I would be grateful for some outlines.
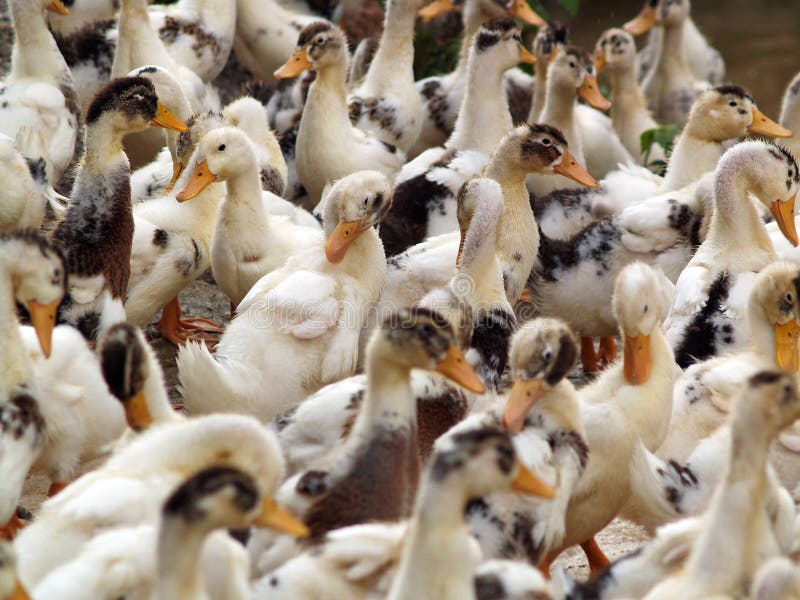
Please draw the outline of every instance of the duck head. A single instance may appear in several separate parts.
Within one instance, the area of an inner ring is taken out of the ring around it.
[[[531,409],[544,394],[555,386],[567,375],[574,365],[578,355],[577,342],[575,335],[565,323],[557,319],[541,318],[529,322],[520,327],[512,338],[510,353],[511,372],[515,382],[506,402],[503,418],[503,426],[514,435],[522,430],[527,415]]]
[[[341,29],[326,21],[318,21],[308,25],[300,31],[296,47],[292,55],[284,65],[274,72],[274,76],[279,79],[291,78],[299,75],[309,69],[319,70],[333,64],[346,64],[348,59],[347,40]]]
[[[325,197],[325,210],[323,225],[327,238],[325,249],[327,260],[335,264],[342,262],[348,250],[360,235],[382,221],[391,207],[393,192],[392,184],[386,176],[376,171],[361,171],[349,175],[337,181]]]
[[[760,371],[749,378],[734,408],[733,443],[735,447],[741,444],[741,437],[751,437],[754,431],[762,432],[771,438],[792,424],[800,415],[800,398],[794,376],[780,371]]]
[[[604,32],[598,40],[594,52],[594,64],[597,73],[607,70],[611,72],[622,71],[628,71],[636,68],[637,62],[636,46],[632,35],[623,29],[613,28]]]
[[[547,64],[550,60],[559,51],[564,49],[568,44],[568,28],[559,22],[551,21],[546,24],[538,30],[532,45],[533,53],[539,63]]]
[[[748,304],[749,322],[752,337],[757,344],[763,339],[764,351],[772,353],[779,368],[786,372],[795,373],[800,369],[800,288],[800,264],[790,261],[778,261],[762,269],[754,281]]]
[[[624,339],[624,376],[629,385],[641,385],[649,379],[651,367],[650,346],[650,337],[653,330],[663,321],[670,306],[672,298],[672,286],[665,276],[644,263],[636,262],[625,267],[617,276],[612,301],[613,312],[621,329],[621,334]]]
[[[593,61],[590,55],[584,49],[574,46],[567,46],[553,55],[548,71],[548,90],[555,89],[565,89],[565,97],[575,89],[578,96],[591,106],[600,110],[606,110],[610,108],[611,104],[600,92]]]
[[[510,68],[519,63],[536,64],[536,57],[527,50],[522,42],[520,29],[512,18],[505,17],[499,17],[484,23],[474,38],[475,53],[480,56],[485,55],[490,60],[506,68]]]
[[[451,285],[433,290],[419,301],[418,307],[425,308],[441,316],[448,322],[455,332],[458,346],[465,352],[469,347],[474,328],[474,322],[471,308],[458,289],[452,289],[456,286]]]
[[[526,24],[540,27],[546,22],[536,13],[532,9],[526,0],[434,0],[417,12],[425,24],[439,15],[448,13],[462,6],[464,13],[478,13],[483,16],[485,20],[495,17],[512,17],[518,19]]]
[[[684,21],[690,15],[690,4],[689,0],[647,0],[639,15],[625,24],[624,29],[634,36],[638,36],[644,34],[657,25],[666,26],[670,26],[678,24]]]

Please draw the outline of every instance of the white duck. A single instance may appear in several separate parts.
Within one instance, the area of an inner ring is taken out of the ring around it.
[[[391,186],[385,176],[376,172],[356,172],[338,181],[327,196],[324,228],[327,239],[291,257],[283,267],[261,278],[244,298],[221,340],[214,357],[204,346],[193,344],[183,347],[177,359],[182,390],[190,412],[236,411],[255,414],[266,421],[289,409],[312,392],[326,384],[352,374],[356,367],[359,333],[367,315],[363,310],[368,303],[377,300],[385,279],[385,257],[374,225],[380,222],[391,206]],[[264,386],[280,381],[281,393],[268,399],[263,396]],[[265,352],[253,352],[254,348],[265,348]]]
[[[0,94],[4,98],[0,108],[0,132],[14,139],[22,128],[28,128],[41,137],[51,183],[57,184],[79,150],[78,137],[80,110],[71,73],[48,28],[44,14],[45,10],[68,12],[61,0],[13,0],[9,5],[15,35],[10,71],[0,84]]]
[[[293,77],[308,69],[315,69],[317,76],[310,88],[299,126],[296,145],[296,161],[298,177],[305,188],[312,203],[317,204],[321,199],[326,186],[345,176],[360,170],[376,170],[392,178],[404,163],[404,155],[395,148],[351,125],[346,104],[346,77],[348,58],[346,38],[340,29],[326,22],[316,22],[304,28],[300,33],[295,51],[286,64],[275,73],[278,78]]]
[[[798,241],[794,218],[794,203],[800,182],[798,167],[791,155],[781,148],[762,142],[742,142],[729,150],[720,161],[715,172],[715,207],[707,237],[677,280],[673,305],[665,323],[665,332],[675,351],[677,361],[681,368],[724,351],[742,347],[747,338],[743,331],[746,304],[756,273],[778,257],[754,205],[747,197],[748,192],[754,194],[772,213],[785,237],[796,247]]]
[[[658,584],[645,598],[652,600],[663,598],[699,598],[746,595],[751,581],[761,563],[766,559],[779,554],[780,550],[765,509],[768,492],[766,464],[772,439],[800,415],[800,403],[795,382],[791,376],[772,371],[763,371],[751,377],[734,409],[729,463],[724,478],[703,518],[700,533],[685,564],[679,572]]]

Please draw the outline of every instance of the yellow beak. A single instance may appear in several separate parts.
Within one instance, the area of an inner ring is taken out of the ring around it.
[[[625,24],[623,28],[632,35],[636,36],[644,34],[651,29],[655,25],[657,21],[655,8],[647,5],[636,17]]]
[[[545,24],[544,20],[536,13],[532,9],[526,0],[512,0],[512,5],[507,9],[510,15],[519,19],[527,24],[539,27]]]
[[[781,232],[792,245],[798,247],[798,237],[794,215],[794,210],[796,194],[785,201],[773,201],[770,206],[770,210]]]
[[[188,126],[171,112],[158,100],[157,107],[157,115],[150,121],[151,125],[183,132],[188,130]]]
[[[531,64],[531,65],[536,64],[537,59],[524,45],[520,44],[520,57],[519,61],[522,63]]]
[[[67,7],[63,3],[61,0],[53,0],[46,8],[48,11],[63,15],[69,15],[69,11]]]
[[[582,84],[578,90],[578,95],[586,101],[590,106],[603,111],[608,110],[611,106],[611,102],[601,94],[596,77],[591,75],[586,75]]]
[[[30,600],[30,597],[26,590],[18,580],[17,580],[15,584],[15,588],[11,594],[8,598],[8,600]]]
[[[517,460],[517,474],[512,484],[512,490],[521,493],[538,496],[549,499],[555,497],[555,490],[530,471],[523,463]]]
[[[176,198],[180,203],[194,198],[202,192],[207,187],[211,184],[217,181],[216,177],[209,169],[205,160],[197,163],[186,186],[177,194]]]
[[[165,189],[165,193],[168,194],[171,192],[175,184],[182,173],[185,167],[181,162],[178,161],[173,163],[173,173],[170,181]]]
[[[129,427],[135,431],[141,431],[147,429],[152,425],[153,419],[148,407],[146,396],[143,389],[129,399],[124,404],[124,408],[127,422]]]
[[[594,54],[594,64],[595,70],[599,73],[603,71],[606,68],[607,64],[604,52],[598,48]]]
[[[749,132],[766,136],[779,138],[788,137],[792,137],[792,132],[770,119],[754,106],[751,111],[753,116],[752,123],[746,128]]]
[[[41,304],[34,300],[30,300],[26,305],[42,351],[46,358],[50,356],[52,347],[52,334],[55,324],[57,312],[60,301],[59,299],[48,304]]]
[[[291,78],[299,75],[313,66],[308,59],[305,49],[296,49],[292,55],[283,66],[274,72],[274,76],[279,79]]]
[[[632,385],[640,385],[644,383],[649,379],[651,363],[650,356],[650,341],[649,336],[639,334],[633,337],[629,336],[625,336],[624,350],[624,375],[627,382]]]
[[[527,414],[543,394],[544,383],[542,379],[537,379],[527,380],[519,378],[515,381],[511,391],[507,399],[503,416],[503,425],[506,430],[513,434],[517,434],[522,430]]]
[[[262,509],[260,514],[254,521],[255,526],[269,528],[298,537],[309,537],[310,531],[304,522],[299,519],[280,507],[270,498],[264,498],[262,501]]]
[[[417,14],[421,17],[422,21],[425,23],[442,14],[448,13],[456,8],[451,0],[435,0],[419,10]]]
[[[468,390],[481,394],[485,392],[485,386],[470,364],[466,360],[462,350],[451,344],[445,357],[437,363],[435,370],[441,374],[449,378]]]
[[[788,372],[795,373],[800,369],[800,358],[798,355],[798,340],[800,337],[800,323],[794,318],[784,324],[775,323],[775,354],[777,363],[781,369]]]
[[[570,152],[564,147],[561,163],[554,168],[554,172],[569,178],[581,184],[591,188],[595,188],[599,187],[598,182],[581,166]]]
[[[361,221],[346,221],[342,220],[330,235],[326,243],[326,257],[328,261],[334,264],[340,263],[344,258],[349,247],[366,229]]]

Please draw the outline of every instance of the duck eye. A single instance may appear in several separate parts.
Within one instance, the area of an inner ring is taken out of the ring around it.
[[[551,140],[548,138],[544,138],[542,141],[543,144],[545,145],[549,145],[551,144]]]
[[[647,313],[649,309],[649,306],[648,305],[644,305],[643,313]]]
[[[570,60],[569,65],[571,68],[575,68],[576,65],[574,61],[571,61]]]
[[[734,107],[738,106],[737,105],[737,102],[732,100],[729,102],[729,106]]]
[[[543,353],[543,357],[545,361],[549,361],[551,360],[553,355],[552,350],[548,348]]]
[[[791,304],[792,302],[793,304],[793,296],[791,292],[788,292],[786,295],[786,301]]]
[[[369,201],[369,197],[365,197],[363,201],[364,206],[366,207],[368,205]]]
[[[326,40],[324,37],[318,37],[315,43],[318,45],[324,45]]]
[[[221,152],[225,150],[226,146],[225,144],[220,144],[217,150]]]

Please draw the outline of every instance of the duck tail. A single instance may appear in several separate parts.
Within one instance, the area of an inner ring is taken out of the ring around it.
[[[235,393],[228,384],[232,377],[225,365],[218,362],[204,344],[189,342],[180,349],[177,358],[177,363],[179,382],[178,389],[184,399],[186,410],[192,415],[206,414],[222,412],[231,412],[233,404],[230,400]]]
[[[674,461],[665,462],[653,454],[639,441],[634,450],[630,466],[630,480],[632,499],[635,509],[635,520],[652,530],[658,526],[682,518],[684,510],[682,504],[686,484],[685,477],[692,476],[691,471],[685,470],[690,475],[684,475],[684,468]]]

